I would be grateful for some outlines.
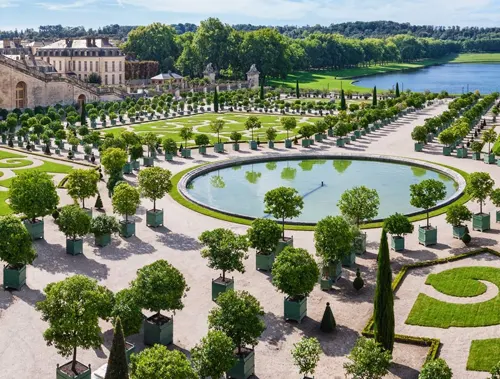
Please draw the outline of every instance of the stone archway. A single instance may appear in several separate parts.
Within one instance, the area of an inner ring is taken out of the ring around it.
[[[86,101],[86,96],[84,94],[80,94],[82,95],[79,95],[77,100],[79,108],[77,108],[81,110],[83,105]]]
[[[18,82],[16,86],[15,93],[15,102],[16,108],[22,109],[27,107],[27,87],[25,82]]]

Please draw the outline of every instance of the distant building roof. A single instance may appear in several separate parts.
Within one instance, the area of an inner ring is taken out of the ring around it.
[[[83,39],[62,39],[51,44],[40,47],[41,50],[46,49],[74,49],[97,48],[115,48],[116,46],[111,43],[108,38],[100,38],[88,37]]]
[[[180,74],[173,73],[170,71],[167,72],[169,73],[162,73],[156,76],[151,78],[151,80],[166,80],[179,79],[183,79],[183,76],[179,75]]]

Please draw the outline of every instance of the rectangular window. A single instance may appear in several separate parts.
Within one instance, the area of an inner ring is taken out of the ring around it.
[[[93,63],[94,62],[90,61],[90,69],[91,73],[93,70]]]
[[[84,79],[86,82],[87,78],[87,74],[84,74]]]
[[[117,84],[122,84],[122,74],[119,74],[119,83]]]
[[[122,61],[119,61],[119,71],[122,71]]]
[[[99,62],[96,62],[95,67],[95,71],[98,72],[99,72]]]
[[[81,74],[78,74],[78,77],[80,81],[81,79]]]
[[[79,61],[78,64],[78,71],[81,71],[81,61]]]
[[[115,76],[116,75],[112,74],[112,85],[116,84],[115,83]]]
[[[73,71],[76,71],[76,61],[73,61]]]
[[[108,72],[108,62],[105,62],[105,67],[104,71],[107,72]]]
[[[105,85],[108,85],[108,75],[105,75]]]
[[[62,71],[62,61],[59,61],[59,71]]]
[[[112,65],[112,72],[115,72],[115,63],[113,60]]]
[[[85,61],[84,64],[84,71],[87,71],[87,61]]]

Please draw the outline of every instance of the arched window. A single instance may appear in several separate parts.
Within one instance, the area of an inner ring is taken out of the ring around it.
[[[23,82],[19,82],[16,86],[16,108],[20,108],[21,109],[26,108],[27,104],[27,97],[26,84]]]
[[[84,104],[86,100],[86,96],[84,94],[80,94],[82,95],[79,95],[78,100],[77,98],[80,111],[82,109],[82,105]]]

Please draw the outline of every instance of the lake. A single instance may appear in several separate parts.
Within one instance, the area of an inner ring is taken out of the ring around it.
[[[404,90],[410,89],[416,92],[422,92],[426,90],[433,92],[440,92],[444,90],[451,94],[460,94],[467,91],[467,87],[472,91],[478,90],[483,94],[495,92],[500,90],[500,64],[472,64],[465,63],[461,64],[446,64],[438,66],[432,66],[416,70],[370,76],[368,77],[359,79],[355,84],[361,87],[370,88],[376,85],[378,89],[388,90],[394,88],[396,83],[399,82],[400,89],[404,88]]]

